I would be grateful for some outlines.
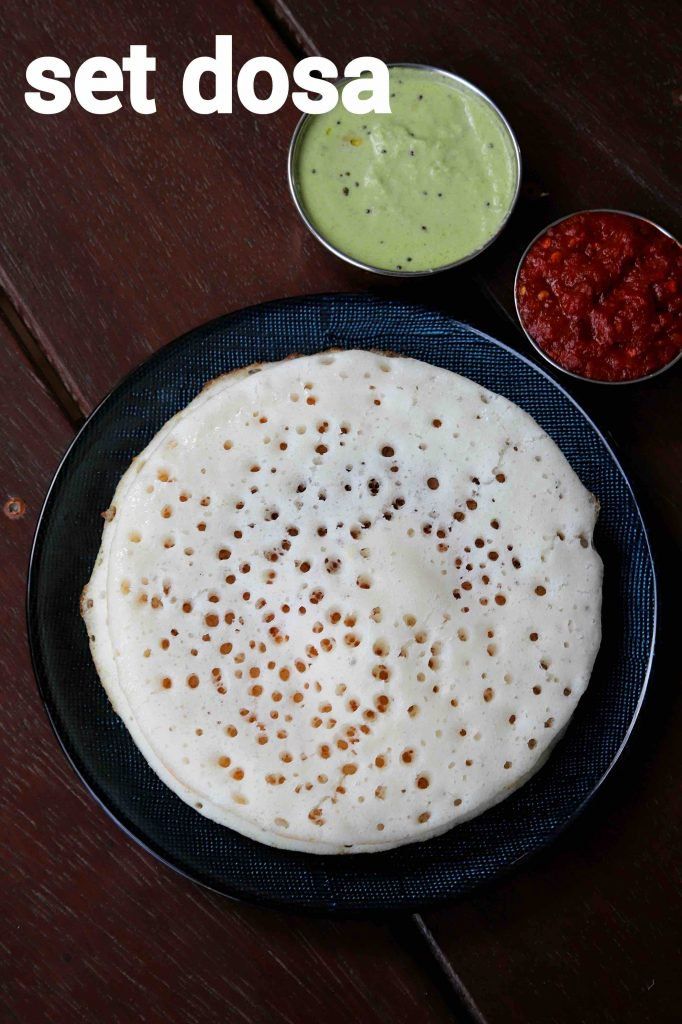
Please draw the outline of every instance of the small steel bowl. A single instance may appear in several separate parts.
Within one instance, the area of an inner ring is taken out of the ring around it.
[[[514,280],[514,302],[518,320],[526,337],[537,353],[554,368],[562,373],[575,379],[594,384],[616,386],[639,383],[653,378],[665,372],[678,362],[682,356],[682,350],[670,361],[652,373],[625,380],[615,381],[601,380],[579,374],[567,369],[550,357],[536,341],[526,327],[519,308],[518,297],[518,281],[520,272],[528,254],[538,240],[542,237],[552,228],[566,220],[581,214],[600,213],[608,213],[619,214],[635,219],[653,226],[666,236],[679,245],[677,239],[669,232],[651,219],[626,211],[609,208],[595,208],[575,212],[561,217],[546,226],[535,235],[522,254],[517,267]]]
[[[520,190],[522,169],[520,149],[515,135],[509,123],[497,106],[484,92],[467,80],[439,67],[429,65],[405,62],[394,62],[386,64],[390,68],[407,68],[425,71],[441,75],[474,93],[486,102],[499,118],[510,139],[514,154],[516,169],[516,184],[514,194],[508,210],[496,233],[478,249],[453,262],[425,270],[393,270],[376,267],[356,259],[335,246],[317,230],[307,213],[298,190],[295,172],[295,166],[298,147],[308,121],[319,115],[305,114],[299,119],[290,143],[288,157],[288,182],[291,195],[300,216],[310,232],[320,243],[342,260],[358,268],[386,276],[406,278],[428,276],[448,270],[467,262],[483,252],[498,238],[509,219],[516,204]],[[341,77],[336,80],[337,87],[349,79]]]

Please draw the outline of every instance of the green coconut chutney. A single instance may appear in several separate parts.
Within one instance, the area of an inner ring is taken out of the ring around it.
[[[412,68],[390,68],[390,114],[350,114],[339,102],[332,112],[310,116],[297,145],[293,171],[300,202],[317,231],[332,245],[362,264],[395,271],[425,271],[452,263],[479,251],[497,232],[510,211],[517,189],[517,158],[509,131],[492,106],[473,90],[437,72]]]

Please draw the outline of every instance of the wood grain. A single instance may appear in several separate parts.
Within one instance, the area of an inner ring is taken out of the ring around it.
[[[184,105],[181,86],[182,70],[191,58],[211,51],[216,31],[230,31],[234,35],[236,69],[251,55],[271,55],[291,68],[293,60],[254,4],[233,4],[223,20],[212,5],[179,0],[171,8],[157,0],[142,5],[132,0],[111,5],[32,1],[0,8],[0,32],[14,40],[0,55],[0,74],[7,85],[0,93],[0,285],[83,411],[89,411],[124,373],[164,343],[200,323],[233,309],[284,295],[366,287],[369,277],[328,255],[302,225],[290,199],[286,179],[286,154],[298,113],[290,102],[273,116],[255,116],[240,108],[231,115],[201,118]],[[40,54],[57,53],[74,69],[93,51],[119,57],[134,40],[144,40],[158,61],[154,81],[158,112],[146,118],[126,108],[106,118],[89,115],[74,103],[61,115],[38,116],[23,101],[25,66]]]
[[[0,605],[0,672],[4,683],[0,710],[0,754],[4,791],[0,812],[0,873],[2,880],[0,928],[0,1019],[27,1024],[156,1021],[204,1024],[226,1020],[251,1024],[315,1024],[321,1020],[414,1021],[443,1022],[461,1018],[448,1008],[432,971],[415,957],[415,943],[407,922],[337,921],[267,911],[235,904],[205,891],[165,869],[126,838],[94,804],[69,767],[51,731],[32,676],[24,635],[23,598],[30,543],[43,494],[60,456],[72,437],[71,427],[33,373],[5,327],[0,322],[0,372],[2,408],[0,547]]]
[[[13,43],[0,56],[0,286],[77,407],[88,412],[122,374],[171,337],[224,311],[285,294],[364,289],[414,298],[478,324],[528,352],[510,318],[513,269],[533,232],[558,214],[595,204],[634,209],[676,229],[677,129],[682,92],[675,78],[675,8],[666,0],[653,12],[642,0],[599,4],[528,1],[520,10],[498,0],[483,5],[454,0],[410,4],[273,0],[233,4],[219,16],[213,5],[186,0],[108,5],[29,1],[0,7],[0,32]],[[9,614],[1,636],[3,677],[20,699],[0,704],[0,736],[7,791],[0,814],[4,879],[0,950],[7,965],[0,980],[0,1005],[8,1020],[32,1021],[275,1021],[451,1019],[441,991],[404,922],[329,922],[233,906],[173,876],[129,843],[93,805],[71,774],[46,724],[28,668],[20,606],[32,518],[71,429],[1,329],[0,376],[5,413],[0,430],[0,467],[7,494],[21,497],[29,509],[15,520],[2,519],[0,597]],[[677,373],[637,388],[572,390],[621,446],[645,497],[658,540],[666,619],[650,699],[629,756],[587,814],[553,848],[514,874],[453,907],[424,914],[424,928],[456,988],[494,1024],[664,1024],[677,1019],[680,883],[675,857],[680,813],[676,742],[682,728],[675,649],[682,451]],[[498,101],[518,132],[526,168],[524,196],[505,234],[474,266],[418,284],[379,282],[338,262],[308,236],[289,201],[285,181],[286,148],[297,115],[290,105],[270,118],[240,113],[205,119],[188,111],[181,98],[180,71],[191,58],[208,51],[219,30],[235,35],[237,68],[246,57],[267,53],[292,66],[284,38],[341,62],[360,53],[441,64],[473,79]],[[146,42],[159,61],[154,83],[159,112],[148,119],[125,110],[104,119],[74,107],[58,117],[37,117],[23,105],[23,69],[34,56],[56,52],[74,67],[93,52],[122,56],[132,42]],[[471,272],[495,303],[481,305]]]

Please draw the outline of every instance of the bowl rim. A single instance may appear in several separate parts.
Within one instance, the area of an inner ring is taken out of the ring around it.
[[[494,234],[481,246],[469,254],[449,263],[423,270],[395,270],[378,267],[355,258],[337,247],[320,232],[309,217],[297,188],[297,177],[295,171],[295,160],[300,142],[306,126],[311,119],[320,115],[303,113],[296,125],[290,141],[287,160],[287,174],[289,190],[299,215],[311,234],[328,250],[344,261],[360,269],[385,276],[401,278],[426,277],[452,269],[469,261],[479,255],[497,240],[510,219],[519,198],[522,175],[522,164],[521,153],[517,138],[508,120],[499,108],[486,93],[467,79],[437,65],[398,61],[385,63],[388,68],[408,68],[442,75],[458,85],[473,92],[487,104],[498,117],[511,143],[516,173],[514,193],[506,213]],[[351,80],[342,75],[333,80],[336,85]]]
[[[680,242],[672,233],[650,218],[626,210],[599,207],[578,210],[560,217],[548,224],[535,235],[525,248],[517,265],[513,283],[514,303],[517,318],[524,334],[536,352],[551,366],[562,373],[575,379],[596,385],[619,386],[640,383],[654,378],[672,368],[682,357],[682,350],[668,362],[651,373],[623,380],[613,381],[603,380],[579,374],[564,367],[545,352],[526,327],[519,308],[518,295],[518,280],[523,265],[531,249],[550,229],[567,220],[584,214],[601,213],[619,214],[651,225],[680,246]]]

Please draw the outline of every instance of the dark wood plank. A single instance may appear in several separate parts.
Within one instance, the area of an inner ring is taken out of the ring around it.
[[[676,195],[679,160],[678,120],[682,98],[671,73],[679,40],[675,4],[667,0],[658,6],[656,20],[643,0],[609,1],[596,5],[584,0],[565,5],[556,0],[531,0],[512,9],[502,0],[493,0],[484,7],[461,0],[426,0],[416,6],[379,0],[370,7],[356,0],[319,4],[314,0],[267,0],[274,17],[283,22],[305,52],[321,52],[342,67],[350,58],[366,52],[389,61],[408,60],[449,68],[487,90],[509,116],[520,141],[529,178],[557,199],[596,205],[627,177],[633,179],[629,194],[636,205],[649,203],[663,215]]]
[[[192,57],[211,51],[216,30],[230,31],[234,35],[236,69],[249,57],[269,54],[291,68],[294,60],[254,4],[231,5],[229,18],[219,25],[210,6],[179,0],[172,5],[125,0],[115,5],[81,5],[75,0],[43,5],[33,1],[7,8],[0,9],[0,30],[14,42],[0,54],[0,76],[14,86],[0,92],[0,286],[81,409],[87,413],[126,372],[161,345],[198,324],[236,308],[286,295],[365,288],[375,278],[340,262],[314,240],[299,219],[288,193],[285,158],[298,113],[290,102],[277,114],[259,117],[237,107],[232,115],[203,118],[189,111],[182,99],[181,72]],[[132,40],[145,41],[158,62],[153,81],[158,112],[145,118],[126,109],[107,117],[90,116],[73,103],[62,115],[38,116],[23,103],[25,66],[38,55],[57,53],[74,68],[93,52],[123,56]],[[469,287],[461,274],[452,290],[468,302]],[[433,285],[426,281],[413,292],[428,302]],[[385,279],[382,290],[389,295],[399,290],[400,284]]]
[[[216,19],[214,7],[185,0],[169,5],[159,2],[82,5],[74,0],[43,5],[34,0],[0,11],[0,31],[14,42],[1,53],[2,79],[10,85],[0,93],[0,283],[82,406],[88,411],[126,371],[164,342],[227,310],[286,294],[334,287],[338,281],[335,261],[318,263],[318,250],[297,219],[286,185],[286,148],[297,114],[290,102],[279,114],[261,118],[242,109],[231,115],[203,118],[187,109],[182,96],[182,70],[193,57],[212,51],[215,31],[231,31],[235,42],[235,68],[254,55],[269,54],[291,65],[291,57],[253,4],[231,4],[228,18]],[[126,109],[107,117],[90,116],[74,103],[61,116],[38,116],[23,101],[25,66],[38,55],[58,53],[74,69],[93,52],[121,57],[134,40],[146,42],[158,65],[154,81],[158,112],[145,117]]]
[[[182,71],[191,58],[211,51],[216,30],[234,35],[236,69],[252,55],[274,55],[290,68],[293,58],[254,4],[231,5],[229,18],[218,24],[211,6],[180,0],[172,5],[125,0],[115,5],[82,5],[75,0],[43,5],[34,0],[0,10],[0,31],[14,42],[0,54],[0,76],[13,86],[0,92],[0,286],[81,409],[87,413],[126,372],[162,344],[202,322],[236,308],[284,295],[364,288],[371,278],[333,258],[309,235],[289,199],[285,156],[298,113],[291,103],[272,116],[255,116],[236,106],[234,114],[203,118],[187,109],[182,97]],[[74,69],[92,52],[121,57],[133,40],[145,41],[158,62],[153,82],[158,112],[145,118],[126,108],[105,118],[89,115],[74,103],[61,115],[39,116],[23,102],[25,67],[36,56],[58,53]]]
[[[31,672],[24,634],[23,597],[30,544],[39,507],[51,474],[72,435],[71,427],[32,372],[4,326],[0,322],[0,481],[0,603],[5,612],[0,620],[0,675],[4,683],[0,708],[0,749],[4,794],[0,809],[2,908],[0,915],[0,1019],[28,1024],[155,1021],[315,1024],[319,1021],[453,1021],[433,973],[415,960],[412,940],[401,922],[333,921],[280,914],[233,903],[193,886],[157,863],[122,835],[88,796],[69,767],[49,727]]]
[[[672,74],[682,40],[676,5],[670,0],[658,5],[655,20],[645,0],[563,3],[559,0],[532,0],[512,7],[503,0],[477,4],[462,0],[425,0],[417,5],[380,0],[370,6],[359,1],[319,3],[315,0],[266,0],[273,16],[306,52],[324,53],[341,67],[351,58],[365,52],[390,61],[405,60],[448,68],[477,84],[499,104],[518,136],[524,163],[523,196],[502,238],[471,267],[508,309],[513,303],[511,284],[518,259],[534,234],[555,217],[584,208],[615,207],[650,216],[679,235],[681,227],[678,188],[680,156],[679,127],[682,94]],[[441,295],[446,299],[453,276],[441,280]]]
[[[679,372],[638,387],[616,390],[572,385],[575,396],[618,443],[643,498],[657,543],[664,610],[657,663],[645,712],[629,753],[586,815],[552,848],[511,876],[449,909],[424,914],[425,928],[487,1019],[493,1023],[664,1022],[678,1019],[680,876],[674,853],[679,846],[680,797],[677,747],[682,727],[675,617],[681,526],[682,435],[678,408]],[[321,52],[341,63],[360,52],[446,66],[472,79],[496,99],[517,130],[525,161],[525,192],[508,231],[475,266],[475,273],[498,305],[499,315],[485,309],[473,320],[528,354],[528,347],[511,320],[513,270],[526,243],[543,224],[563,213],[595,205],[634,209],[675,229],[679,96],[670,76],[677,39],[673,5],[665,2],[654,23],[645,4],[531,2],[513,9],[500,1],[484,5],[428,0],[418,5],[344,3],[319,5],[310,0],[273,0],[272,11],[306,52]],[[434,304],[451,311],[458,306],[445,276],[433,293]]]
[[[95,4],[84,10],[75,0],[41,6],[34,0],[0,13],[0,30],[14,40],[0,55],[0,74],[17,88],[0,91],[0,288],[80,409],[87,413],[125,373],[162,344],[202,322],[235,308],[285,295],[375,287],[376,279],[335,259],[312,238],[293,208],[286,181],[286,155],[298,113],[290,102],[277,114],[261,118],[238,108],[232,115],[204,118],[189,111],[182,99],[181,71],[191,58],[210,51],[217,26],[209,8],[182,0],[169,11],[167,5],[126,0],[110,10]],[[145,118],[126,108],[109,117],[93,117],[73,103],[63,115],[37,116],[23,102],[23,75],[28,62],[44,53],[59,53],[73,69],[96,48],[98,54],[123,55],[133,39],[146,41],[158,64],[153,80],[158,112]],[[270,54],[292,68],[292,56],[254,4],[233,7],[227,26],[235,41],[235,67],[253,55]],[[460,273],[450,278],[451,303],[466,315],[471,292],[468,274]],[[414,300],[433,301],[435,282],[421,281],[409,290]],[[405,292],[403,284],[385,279],[374,289],[388,295]]]
[[[44,52],[59,52],[74,65],[92,52],[124,52],[133,37],[149,42],[160,61],[156,78],[160,112],[148,120],[123,112],[113,118],[95,119],[75,109],[58,118],[39,118],[25,110],[19,89],[0,93],[1,210],[5,231],[0,243],[0,281],[85,410],[129,367],[162,342],[218,312],[280,294],[375,285],[373,280],[341,266],[309,240],[289,204],[284,183],[285,145],[295,117],[289,109],[271,118],[231,117],[202,120],[183,108],[177,70],[209,44],[217,25],[209,13],[190,3],[145,5],[144,12],[129,0],[109,10],[83,11],[72,1],[47,10],[32,2],[13,12],[13,47],[3,58],[7,81],[19,81],[26,62]],[[669,155],[675,103],[680,103],[670,78],[672,43],[665,9],[646,28],[652,62],[641,61],[641,27],[646,5],[526,4],[521,14],[500,3],[473,5],[428,1],[417,6],[294,3],[277,9],[302,20],[287,23],[308,47],[342,60],[361,51],[452,66],[488,89],[509,115],[520,135],[531,188],[503,239],[476,266],[508,309],[512,268],[528,236],[555,213],[605,202],[668,219],[676,164]],[[671,919],[663,913],[674,892],[665,871],[657,869],[658,848],[640,858],[648,834],[669,837],[670,808],[661,799],[646,801],[651,792],[670,796],[665,752],[652,765],[650,790],[637,789],[638,771],[602,805],[618,830],[631,815],[631,844],[601,843],[601,824],[588,816],[582,823],[594,864],[558,847],[547,854],[546,885],[537,889],[532,867],[481,896],[426,920],[492,1021],[665,1020],[670,1007]],[[601,411],[615,434],[635,447],[659,510],[669,523],[674,512],[665,481],[679,471],[679,449],[668,443],[677,412],[666,380],[643,390],[614,390]],[[266,51],[287,61],[284,49],[246,4],[229,13],[241,58]],[[464,316],[467,275],[458,273],[402,291]],[[647,761],[672,718],[666,688],[640,741]],[[648,989],[648,960],[637,953],[641,946],[658,950],[666,972]],[[571,949],[559,940],[557,922],[570,922]],[[616,906],[610,916],[586,909],[586,889],[596,907]],[[588,989],[584,1000],[573,1008],[578,978]],[[89,968],[78,981],[82,992],[95,975]],[[653,811],[651,820],[639,815],[642,802]],[[616,857],[615,883],[607,856]],[[646,983],[647,999],[635,998]],[[520,887],[514,899],[506,885]]]

